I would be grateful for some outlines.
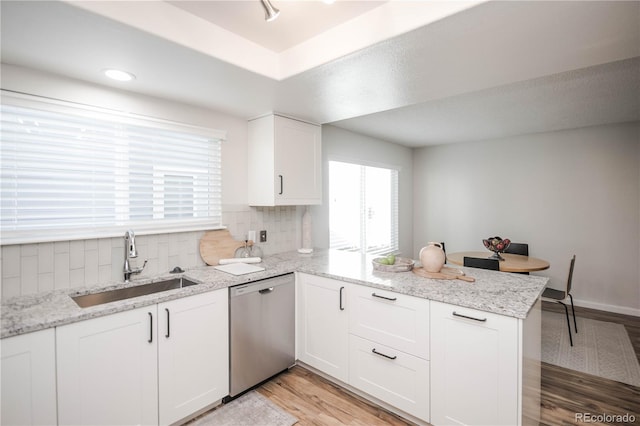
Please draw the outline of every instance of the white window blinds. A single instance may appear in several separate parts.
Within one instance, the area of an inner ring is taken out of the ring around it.
[[[398,250],[398,170],[334,161],[329,161],[329,173],[330,247],[341,250],[356,251],[377,255]]]
[[[217,228],[221,223],[221,142],[224,137],[223,132],[62,102],[9,94],[3,92],[1,126],[1,219],[3,244],[13,239],[25,242],[38,235],[66,235],[90,237],[100,230],[119,231],[126,228],[156,230],[182,229],[199,225]]]

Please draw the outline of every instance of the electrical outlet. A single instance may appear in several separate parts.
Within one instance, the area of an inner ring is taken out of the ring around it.
[[[261,230],[260,233],[260,242],[267,242],[267,231],[265,230]]]

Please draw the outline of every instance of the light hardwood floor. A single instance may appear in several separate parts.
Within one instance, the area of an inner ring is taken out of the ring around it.
[[[385,410],[371,404],[359,397],[337,386],[323,378],[301,367],[295,367],[289,371],[279,376],[260,387],[258,391],[279,406],[299,419],[298,425],[410,425],[412,424]],[[576,420],[575,413],[587,412],[594,415],[607,414],[612,415],[629,413],[635,415],[635,424],[640,424],[640,388],[563,368],[549,364],[542,363],[541,415],[541,426],[573,425],[584,424]],[[597,320],[620,323],[624,325],[628,332],[637,355],[640,360],[640,318],[576,307],[576,315]],[[543,303],[543,311],[564,312],[558,303]],[[620,424],[625,423],[588,423],[589,425]]]

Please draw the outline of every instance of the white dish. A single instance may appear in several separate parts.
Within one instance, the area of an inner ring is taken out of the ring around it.
[[[228,273],[234,275],[242,275],[262,271],[266,268],[251,264],[241,263],[232,263],[230,264],[215,266],[214,268],[223,272]]]
[[[302,248],[298,249],[298,252],[304,254],[309,254],[313,252],[313,249],[311,248]]]

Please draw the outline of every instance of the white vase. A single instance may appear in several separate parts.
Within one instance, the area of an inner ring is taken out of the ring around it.
[[[307,206],[304,213],[302,217],[302,249],[309,250],[313,248],[312,237],[312,219],[309,207]]]
[[[434,242],[429,242],[426,247],[423,247],[420,251],[419,256],[422,266],[426,271],[435,273],[440,271],[444,264],[446,259],[444,252],[440,243]]]

